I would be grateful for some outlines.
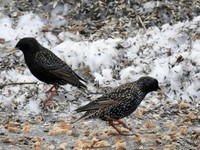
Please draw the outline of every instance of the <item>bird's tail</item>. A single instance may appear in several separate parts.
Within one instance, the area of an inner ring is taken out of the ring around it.
[[[71,124],[73,124],[81,120],[91,119],[92,117],[95,113],[96,112],[86,111],[88,112],[84,112],[86,113],[84,114],[79,118],[78,118],[70,123]]]
[[[79,118],[78,118],[70,123],[71,124],[73,124],[81,120],[83,120],[87,118],[88,116],[87,111],[86,113]]]
[[[80,87],[80,88],[85,94],[90,95],[94,95],[103,94],[103,91],[102,93],[100,92],[93,92],[87,89],[87,87]]]

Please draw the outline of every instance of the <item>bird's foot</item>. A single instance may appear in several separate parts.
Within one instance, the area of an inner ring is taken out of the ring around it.
[[[130,133],[124,132],[119,129],[115,126],[111,126],[118,132],[116,133],[112,133],[110,134],[117,135],[130,136],[137,134],[135,133]]]
[[[53,100],[49,98],[47,98],[47,99],[41,102],[44,106],[46,106],[52,103]]]
[[[112,122],[114,121],[109,121],[109,125],[110,125],[120,134],[122,134],[121,130],[119,129],[114,125],[117,125]]]
[[[55,90],[51,90],[55,87],[54,86],[50,89],[50,93],[51,92],[49,96],[46,100],[42,101],[42,104],[44,108],[46,108],[53,109],[55,105],[55,102],[52,100],[55,95],[57,95],[57,91],[56,87]]]
[[[126,126],[126,122],[125,124],[122,120],[116,120],[118,126],[119,125],[121,124],[122,126],[130,131],[132,131],[132,128],[130,126],[129,128],[127,124]]]
[[[58,109],[58,104],[52,99],[47,99],[43,101],[41,101],[41,107],[46,111],[54,111]]]
[[[116,125],[122,125],[122,126],[130,131],[132,131],[132,128],[131,127],[127,127],[129,126],[127,125],[121,120],[117,120],[113,121],[113,124]]]
[[[57,87],[53,85],[48,91],[45,92],[48,93],[56,92],[57,95],[57,93],[58,87]],[[56,90],[53,90],[54,89]]]
[[[49,96],[45,101],[47,102],[51,100],[52,100],[53,97],[58,94],[56,87],[55,90],[50,89],[52,90],[49,92],[51,92]]]
[[[130,133],[124,133],[119,129],[115,126],[117,125],[120,125],[121,123],[122,126],[130,131],[133,129],[129,127],[122,121],[120,120],[115,121],[117,122],[111,121],[108,122],[110,126],[111,125],[118,133],[118,134],[123,135],[130,136],[134,134],[135,133],[128,134]]]

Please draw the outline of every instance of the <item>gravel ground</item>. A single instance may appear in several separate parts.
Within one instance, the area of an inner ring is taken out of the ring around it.
[[[99,0],[95,2],[84,0],[30,0],[6,1],[2,0],[2,11],[9,16],[17,19],[17,17],[22,15],[25,13],[30,11],[48,19],[48,26],[56,35],[63,31],[69,31],[73,33],[79,32],[79,33],[84,39],[91,40],[103,39],[120,37],[121,38],[126,38],[131,36],[135,36],[138,32],[138,30],[145,30],[152,26],[156,26],[160,28],[163,25],[167,23],[172,24],[176,23],[180,21],[191,20],[196,16],[200,15],[200,1],[198,0],[189,1],[185,0],[164,0],[160,1],[142,0],[137,0],[133,1],[127,0],[116,0],[112,1],[108,0]],[[51,22],[51,18],[56,16],[61,19],[66,19],[68,23],[63,26],[55,27]]]
[[[124,120],[133,128],[132,135],[123,136],[117,134],[112,128],[107,126],[106,123],[99,120],[94,120],[79,122],[75,124],[69,124],[74,118],[70,116],[75,116],[72,112],[68,113],[70,109],[77,108],[83,101],[85,96],[82,92],[73,93],[68,93],[61,88],[60,94],[55,99],[55,110],[43,110],[42,114],[36,115],[19,113],[18,109],[23,109],[23,105],[14,104],[9,107],[5,107],[1,106],[0,111],[0,149],[4,150],[11,149],[21,150],[26,149],[36,149],[34,150],[47,149],[52,150],[56,149],[60,150],[69,149],[109,149],[126,150],[139,149],[144,150],[163,149],[167,150],[178,149],[188,149],[195,150],[200,149],[200,103],[185,103],[180,101],[169,102],[167,98],[159,98],[163,102],[158,106],[153,106],[149,109],[141,107],[132,115]],[[92,4],[87,1],[59,1],[58,3],[49,0],[41,1],[20,0],[18,1],[1,1],[2,8],[2,12],[18,21],[18,16],[22,15],[27,12],[32,11],[47,19],[51,17],[52,8],[69,6],[70,10],[63,9],[63,11],[57,13],[58,16],[64,16],[69,22],[67,27],[60,26],[56,27],[49,25],[48,29],[43,30],[50,30],[56,34],[63,31],[79,32],[82,39],[86,40],[95,40],[99,38],[119,37],[126,38],[129,36],[134,36],[138,30],[145,30],[152,26],[156,26],[160,27],[166,23],[174,24],[178,21],[190,20],[194,17],[200,14],[200,3],[198,0],[190,1],[161,1],[156,3],[152,1],[141,1],[141,3],[135,1],[133,4],[129,1],[113,1],[113,4],[109,1],[102,1]],[[23,93],[28,93],[26,97],[36,100],[38,91],[34,85],[22,85]],[[64,101],[66,96],[76,98],[73,102]],[[117,13],[117,9],[124,9],[122,14]],[[108,6],[116,8],[105,12]],[[22,64],[18,64],[21,68],[26,67]],[[149,9],[149,6],[155,5],[157,6]],[[125,129],[121,128],[126,134],[127,132]],[[28,98],[24,105],[29,102]]]
[[[117,150],[126,149],[164,149],[168,150],[175,149],[187,149],[196,150],[200,148],[200,128],[199,126],[200,122],[198,106],[192,106],[189,104],[181,102],[182,103],[165,103],[149,110],[141,107],[132,115],[128,118],[125,119],[133,129],[132,133],[122,128],[121,129],[126,134],[131,134],[126,136],[118,135],[112,128],[107,126],[105,122],[98,120],[79,122],[77,124],[71,125],[70,123],[74,118],[63,116],[59,113],[45,113],[35,116],[18,116],[13,112],[8,115],[8,113],[1,113],[0,143],[2,149],[8,149],[9,146],[12,149],[47,149],[51,150],[58,149],[96,149],[100,148],[105,149],[119,149]]]

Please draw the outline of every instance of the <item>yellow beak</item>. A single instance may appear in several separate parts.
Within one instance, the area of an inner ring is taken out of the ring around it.
[[[160,96],[161,95],[163,97],[168,97],[163,90],[159,89],[158,91]]]
[[[15,51],[17,49],[14,47],[12,48],[8,48],[7,51],[8,52],[10,53]]]

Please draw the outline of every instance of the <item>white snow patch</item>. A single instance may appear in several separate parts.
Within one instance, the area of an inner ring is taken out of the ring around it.
[[[31,101],[26,105],[25,109],[26,111],[25,112],[38,114],[41,110],[41,107],[40,109],[39,105],[37,101]]]
[[[171,101],[182,100],[190,102],[198,102],[200,98],[199,90],[200,88],[200,40],[191,38],[191,35],[199,30],[200,16],[196,17],[193,21],[180,22],[172,26],[168,24],[163,25],[161,29],[154,27],[149,28],[145,33],[139,33],[134,37],[130,37],[126,40],[120,39],[102,39],[95,41],[82,41],[79,35],[64,31],[57,36],[50,32],[42,32],[42,28],[44,25],[48,25],[48,22],[33,13],[29,13],[21,16],[16,26],[14,26],[14,20],[1,14],[0,17],[0,38],[4,38],[9,43],[0,44],[1,48],[8,46],[15,46],[18,40],[27,36],[36,37],[41,44],[52,51],[70,66],[78,73],[85,66],[89,67],[91,74],[101,87],[109,86],[114,87],[119,83],[131,82],[137,80],[139,77],[148,75],[156,78],[163,89],[170,98]],[[45,100],[45,90],[48,90],[50,86],[42,83],[35,78],[30,72],[26,66],[21,68],[11,64],[24,61],[23,53],[19,52],[15,53],[15,56],[9,55],[4,51],[0,49],[0,60],[5,69],[1,68],[0,77],[0,83],[21,82],[29,82],[36,81],[39,83],[35,85],[17,86],[7,86],[1,89],[0,102],[6,106],[11,105],[14,100],[19,103],[23,103],[27,99],[26,95],[28,91],[27,87],[34,89],[36,88],[40,89],[34,99],[41,100]],[[67,21],[61,16],[57,17],[59,13],[67,13],[67,5],[66,8],[55,8],[49,23],[51,27],[56,27],[67,24]],[[28,115],[28,113],[39,113],[40,111],[39,102],[30,100],[24,109]],[[119,80],[113,79],[113,68],[117,68],[118,64],[122,65],[119,71]],[[62,86],[73,95],[76,89],[70,85]],[[147,95],[146,100],[156,104],[161,102],[156,97],[153,99]],[[117,49],[116,47],[118,42],[120,42],[126,47],[123,49]],[[155,3],[145,3],[145,9],[150,9]],[[144,101],[140,104],[148,108],[151,104]],[[120,64],[122,58],[129,64]],[[3,64],[4,60],[8,60],[5,65]],[[17,56],[20,60],[15,60]],[[69,96],[72,100],[74,96]]]

